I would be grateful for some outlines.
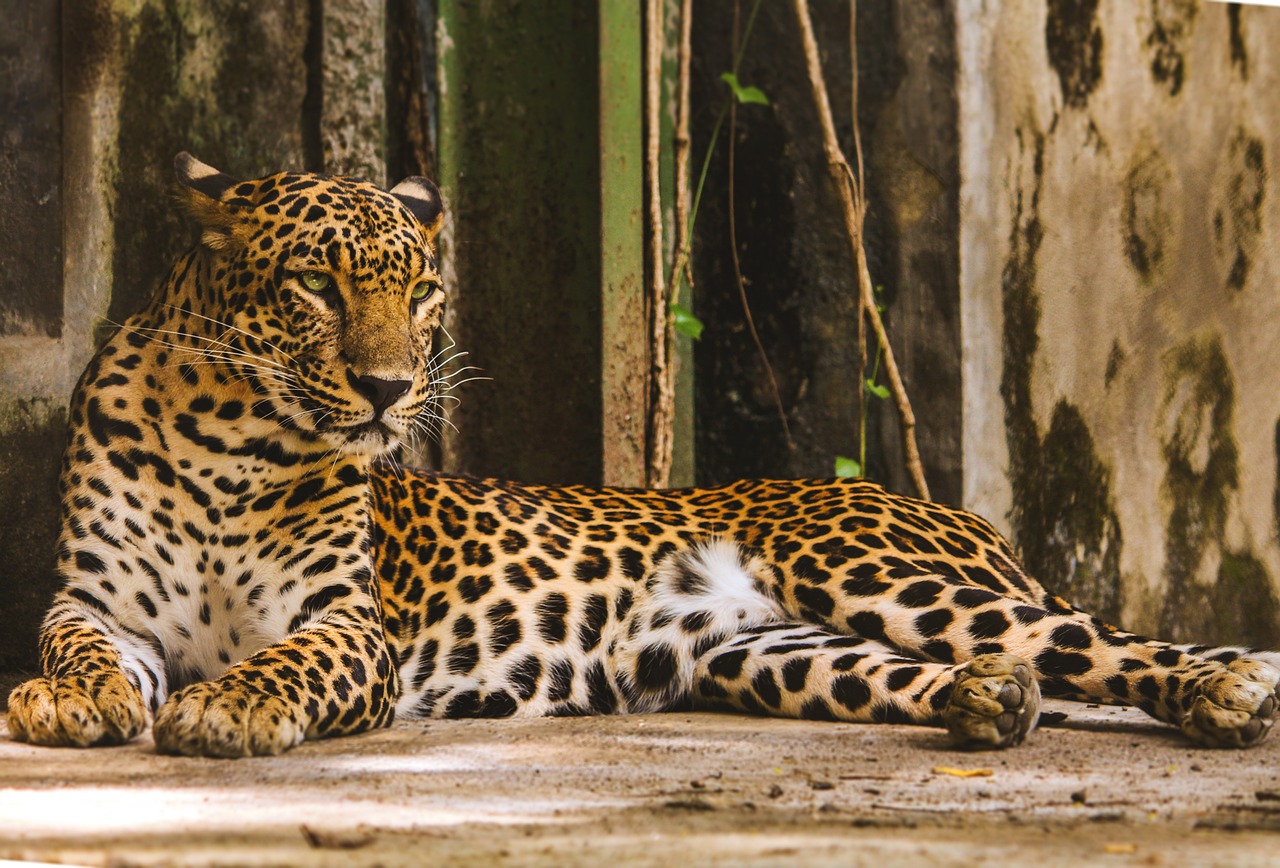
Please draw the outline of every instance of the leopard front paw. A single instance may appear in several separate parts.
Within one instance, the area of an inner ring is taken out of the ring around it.
[[[942,715],[953,741],[957,746],[980,749],[1002,748],[1020,744],[1035,726],[1038,719],[1041,695],[1031,667],[1024,659],[1008,654],[989,654],[977,656],[958,670],[952,691]]]
[[[157,713],[153,730],[157,748],[161,753],[231,758],[279,754],[301,743],[305,738],[307,727],[302,709],[281,698],[268,695],[242,682],[228,680],[193,684],[170,696]]]
[[[146,722],[146,708],[140,691],[121,671],[82,676],[69,676],[61,679],[37,678],[21,684],[12,691],[8,700],[8,730],[13,739],[40,745],[85,747],[122,744],[141,734]]]
[[[1182,731],[1195,742],[1207,747],[1230,748],[1244,748],[1259,743],[1274,724],[1280,703],[1278,691],[1280,671],[1265,662],[1242,658],[1228,663],[1224,670],[1209,676],[1201,685],[1181,725]]]

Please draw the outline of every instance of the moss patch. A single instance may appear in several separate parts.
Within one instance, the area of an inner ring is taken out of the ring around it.
[[[253,177],[285,167],[301,167],[302,104],[307,82],[303,54],[307,29],[303,10],[274,14],[264,5],[242,0],[223,0],[211,4],[186,2],[142,6],[133,17],[118,21],[121,66],[117,168],[113,180],[113,287],[109,318],[119,323],[142,306],[189,240],[185,219],[168,194],[173,182],[172,159],[184,149],[229,174]]]
[[[1152,28],[1147,37],[1146,44],[1151,54],[1151,73],[1156,83],[1166,88],[1171,96],[1176,96],[1183,86],[1186,73],[1185,44],[1189,38],[1199,11],[1199,0],[1150,0]]]
[[[1044,139],[1040,133],[1022,133],[1023,151],[1031,169],[1029,182],[1021,180],[1015,192],[1013,226],[1008,257],[1002,276],[1002,303],[1004,318],[1001,394],[1004,402],[1013,503],[1010,519],[1027,570],[1052,590],[1099,617],[1116,621],[1122,605],[1119,565],[1123,542],[1120,525],[1112,503],[1110,472],[1099,458],[1088,427],[1078,409],[1063,399],[1055,405],[1048,430],[1042,436],[1036,424],[1032,391],[1032,368],[1037,350],[1041,307],[1036,285],[1038,254],[1044,231],[1037,213],[1043,172]]]
[[[1104,375],[1104,386],[1109,387],[1118,375],[1127,360],[1127,354],[1120,345],[1118,339],[1114,339],[1109,353]]]
[[[1165,568],[1166,592],[1160,620],[1161,633],[1180,641],[1274,644],[1280,636],[1280,613],[1273,584],[1263,564],[1246,551],[1231,550],[1224,541],[1232,494],[1239,486],[1239,455],[1233,432],[1235,395],[1234,378],[1218,336],[1192,338],[1172,349],[1166,362],[1166,386],[1163,409],[1166,426],[1161,438],[1165,475],[1162,491],[1168,513]],[[1222,558],[1216,572],[1207,558],[1216,551]]]
[[[1248,80],[1248,57],[1244,39],[1244,33],[1241,18],[1242,6],[1238,3],[1232,3],[1227,6],[1227,12],[1229,27],[1229,43],[1231,60],[1233,67],[1237,68],[1242,79]]]
[[[1225,268],[1225,282],[1231,289],[1244,289],[1260,246],[1267,181],[1265,146],[1261,139],[1238,127],[1229,143],[1223,164],[1228,174],[1221,196],[1222,205],[1216,209],[1213,217],[1214,237],[1217,253]]]
[[[1122,190],[1123,244],[1129,262],[1145,282],[1151,283],[1163,278],[1173,230],[1174,215],[1170,207],[1168,189],[1174,183],[1172,172],[1161,154],[1153,149],[1135,156],[1126,175]]]
[[[1049,61],[1058,77],[1066,106],[1083,107],[1102,79],[1103,34],[1097,18],[1098,0],[1049,0],[1046,17],[1045,40]]]

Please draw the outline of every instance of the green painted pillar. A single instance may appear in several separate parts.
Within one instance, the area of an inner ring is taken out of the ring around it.
[[[643,104],[644,61],[643,4],[630,0],[600,0],[599,52],[601,177],[600,182],[601,220],[600,230],[602,311],[601,332],[602,391],[601,428],[603,482],[612,485],[639,486],[645,482],[645,416],[648,356],[645,293],[644,153]]]
[[[446,468],[531,481],[637,485],[644,480],[646,372],[643,80],[644,37],[642,5],[630,0],[602,0],[598,3],[439,0],[437,37],[440,77],[439,149],[440,181],[449,214],[443,238],[451,309],[446,325],[453,340],[486,379],[459,386],[452,418],[459,431],[446,433],[442,458]]]

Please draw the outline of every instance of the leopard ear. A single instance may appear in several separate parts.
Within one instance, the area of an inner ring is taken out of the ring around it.
[[[443,222],[443,209],[442,198],[436,185],[425,177],[412,176],[403,180],[389,191],[394,196],[404,204],[426,231],[429,240],[434,240]]]
[[[179,197],[188,211],[202,225],[201,243],[212,249],[225,249],[236,245],[234,209],[222,201],[223,195],[239,183],[236,179],[198,160],[184,150],[175,157],[174,165],[177,178],[180,184]]]
[[[200,161],[187,152],[183,151],[176,155],[174,162],[175,172],[180,183],[185,187],[213,200],[220,200],[225,192],[239,182],[230,176]]]

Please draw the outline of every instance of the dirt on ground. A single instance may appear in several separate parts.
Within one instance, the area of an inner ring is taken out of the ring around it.
[[[0,858],[98,865],[418,865],[422,864],[631,865],[1267,865],[1276,864],[1280,825],[1279,737],[1244,752],[1191,748],[1175,730],[1153,723],[1135,710],[1050,702],[1047,711],[1068,717],[1034,733],[1027,745],[997,754],[950,750],[942,730],[888,725],[849,725],[696,713],[600,718],[480,721],[409,721],[377,733],[304,745],[282,757],[227,761],[158,756],[148,735],[124,747],[90,750],[35,748],[0,738]]]

